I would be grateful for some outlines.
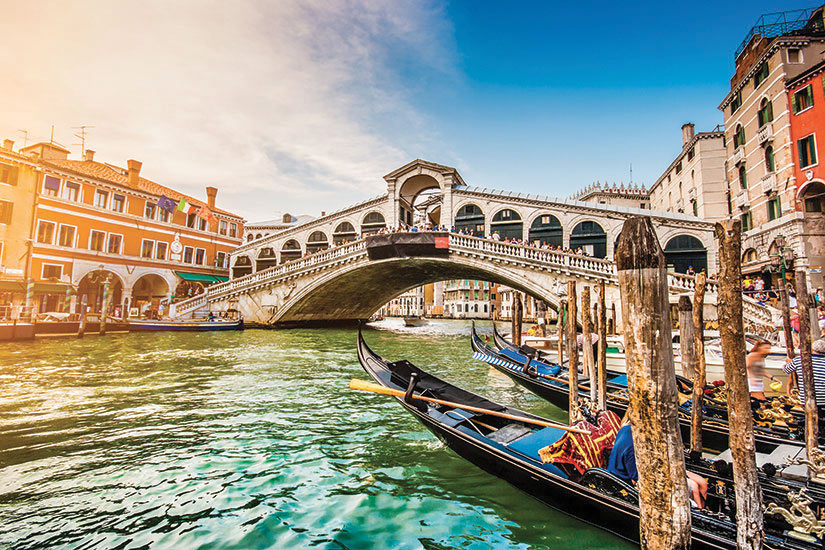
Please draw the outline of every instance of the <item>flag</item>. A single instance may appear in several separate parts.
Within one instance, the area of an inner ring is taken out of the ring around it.
[[[176,204],[173,200],[169,198],[162,194],[157,203],[158,208],[173,214],[176,208]]]
[[[177,209],[182,212],[186,213],[190,205],[187,202],[183,197],[177,205]]]
[[[210,210],[205,206],[201,206],[197,213],[197,216],[207,221],[208,222],[212,222],[213,216]]]
[[[194,214],[198,211],[198,207],[196,205],[188,204],[187,202],[187,207],[188,207],[186,211],[187,214]]]

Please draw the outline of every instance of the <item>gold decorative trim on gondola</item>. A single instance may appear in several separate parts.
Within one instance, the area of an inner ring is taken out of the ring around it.
[[[769,503],[765,513],[781,516],[792,526],[792,530],[785,533],[790,537],[807,542],[815,543],[825,535],[825,521],[818,519],[811,507],[812,501],[805,493],[803,489],[796,493],[792,492],[787,495],[791,504],[790,510],[778,506],[774,503]]]

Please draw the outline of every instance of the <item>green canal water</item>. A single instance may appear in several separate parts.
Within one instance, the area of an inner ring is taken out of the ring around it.
[[[138,334],[7,344],[0,346],[0,548],[154,549],[159,548],[293,549],[304,548],[354,549],[627,548],[628,543],[543,505],[453,454],[390,398],[347,390],[349,379],[366,377],[356,359],[354,329],[320,330],[250,330],[235,333],[193,334]],[[388,320],[364,333],[373,349],[391,359],[406,358],[440,376],[499,401],[561,420],[566,415],[470,357],[468,323],[444,321],[408,330],[397,320]]]

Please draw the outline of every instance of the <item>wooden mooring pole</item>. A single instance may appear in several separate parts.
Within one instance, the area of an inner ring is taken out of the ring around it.
[[[694,342],[693,309],[690,298],[684,295],[679,297],[678,306],[678,315],[680,339],[680,351],[682,375],[691,380],[694,378],[695,366],[695,349]]]
[[[566,314],[566,302],[562,300],[559,308],[557,324],[558,339],[557,346],[558,364],[562,365],[564,361],[565,322]]]
[[[598,286],[599,299],[598,297],[599,311],[598,334],[599,340],[597,370],[597,407],[601,410],[606,410],[606,391],[607,373],[606,375],[607,329],[606,302],[605,295],[605,282],[601,279]]]
[[[586,285],[582,288],[581,297],[582,331],[583,373],[590,379],[590,398],[595,404],[597,388],[595,383],[594,368],[594,358],[592,342],[591,310],[590,295],[590,287]]]
[[[575,281],[568,281],[568,315],[567,319],[568,335],[568,345],[569,367],[568,371],[569,389],[569,419],[571,424],[577,419],[576,410],[578,403],[578,357],[577,334],[577,291]]]
[[[511,332],[513,344],[517,346],[521,346],[521,338],[523,315],[521,293],[514,290],[513,293],[513,303],[511,319]]]
[[[812,360],[810,321],[810,297],[807,290],[806,271],[797,268],[795,276],[796,280],[796,290],[798,305],[799,331],[799,351],[802,370],[805,399],[803,404],[805,412],[805,433],[808,456],[813,456],[813,450],[817,449],[818,443],[818,416]],[[812,478],[813,473],[809,467],[809,474]]]
[[[702,272],[695,276],[695,284],[693,308],[692,315],[694,343],[694,354],[695,358],[693,384],[691,430],[691,452],[703,452],[702,429],[704,390],[706,383],[706,363],[704,345],[704,300],[706,285],[706,274]]]
[[[85,334],[86,324],[86,299],[85,294],[81,299],[79,307],[79,324],[77,336],[79,338],[83,338]]]
[[[672,345],[666,260],[649,217],[630,217],[624,223],[615,254],[622,307],[630,404],[629,409],[639,479],[638,483],[640,506],[640,539],[642,549],[686,549],[690,547],[691,522],[682,441],[678,421],[678,402]]]
[[[716,223],[715,228],[720,265],[718,299],[718,316],[726,385],[728,389],[729,441],[732,456],[736,503],[737,549],[762,549],[764,536],[761,486],[758,482],[753,429],[753,415],[751,407],[746,367],[744,341],[743,304],[741,282],[741,222],[737,219]]]

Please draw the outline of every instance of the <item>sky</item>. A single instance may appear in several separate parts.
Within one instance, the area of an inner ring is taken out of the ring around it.
[[[270,219],[278,212],[318,215],[385,193],[382,176],[418,157],[457,168],[469,185],[564,197],[595,181],[629,183],[631,163],[634,183],[651,185],[681,150],[681,124],[692,121],[699,132],[723,123],[718,106],[730,88],[735,49],[761,14],[778,10],[774,1],[684,3],[542,2],[343,0],[211,1],[0,1],[0,66],[5,68],[0,91],[0,138],[15,139],[16,146],[52,138],[72,150],[72,158],[81,158],[76,126],[89,125],[86,147],[96,151],[96,160],[124,166],[131,157],[143,162],[142,176],[204,200],[206,185],[219,187],[217,206],[254,220]],[[786,9],[813,7],[806,2]]]

